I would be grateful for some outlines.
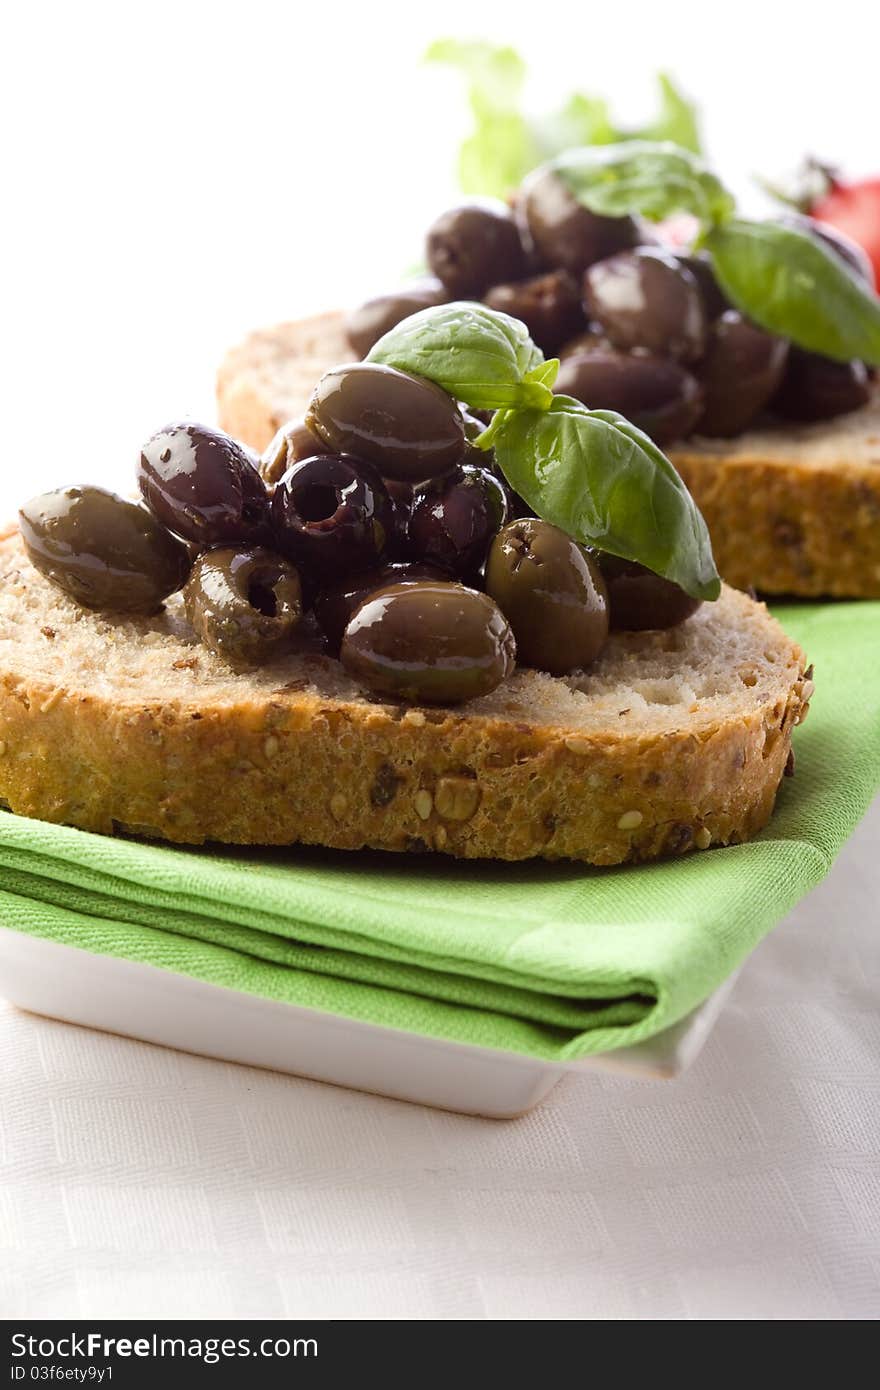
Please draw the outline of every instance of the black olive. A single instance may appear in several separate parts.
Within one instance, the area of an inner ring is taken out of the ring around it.
[[[592,409],[614,410],[628,418],[661,447],[690,433],[701,413],[703,400],[701,387],[690,371],[671,359],[647,355],[631,355],[607,350],[584,352],[563,358],[554,389],[561,394],[570,395]]]
[[[187,421],[166,426],[144,444],[138,466],[138,483],[146,505],[164,525],[185,539],[204,547],[231,542],[251,543],[264,541],[268,534],[269,496],[249,450],[221,431]]]
[[[706,342],[707,318],[700,290],[694,274],[672,255],[659,249],[643,247],[633,251],[623,252],[595,264],[586,271],[584,279],[586,308],[591,318],[597,321],[614,345],[622,350],[642,349],[661,356],[668,356],[687,362],[698,360],[703,354]]]

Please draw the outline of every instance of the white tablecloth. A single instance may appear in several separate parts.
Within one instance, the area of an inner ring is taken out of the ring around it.
[[[188,1056],[0,1008],[0,1317],[83,1317],[646,1318],[875,1318],[880,1309],[880,808],[878,801],[826,880],[754,954],[698,1064],[678,1083],[634,1083],[586,1075],[567,1078],[536,1111],[513,1123],[464,1118],[292,1078]]]

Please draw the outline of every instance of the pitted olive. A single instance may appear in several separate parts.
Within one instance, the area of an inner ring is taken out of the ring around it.
[[[247,549],[215,548],[202,555],[195,564],[184,589],[184,605],[189,622],[205,646],[237,670],[257,667],[285,653],[301,618],[302,604],[299,577],[293,566],[279,555],[260,547]]]
[[[165,598],[184,584],[191,563],[185,545],[170,534],[147,509],[96,486],[71,486],[35,497],[19,511],[21,536],[32,565],[83,606],[102,610],[144,614],[158,612]]]
[[[309,458],[292,466],[276,486],[272,499],[272,521],[277,548],[303,568],[305,575],[332,582],[345,575],[374,565],[382,559],[395,532],[396,519],[393,504],[381,477],[369,462],[343,454],[330,454]]]

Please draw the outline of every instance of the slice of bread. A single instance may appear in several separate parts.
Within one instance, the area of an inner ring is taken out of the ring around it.
[[[573,858],[605,866],[744,840],[765,825],[790,756],[791,730],[805,715],[813,685],[802,653],[760,603],[729,588],[680,627],[663,633],[614,634],[588,674],[561,679],[529,670],[518,671],[490,695],[459,707],[413,707],[369,699],[314,643],[254,673],[235,674],[195,641],[176,595],[155,618],[112,618],[84,611],[32,568],[14,529],[0,536],[0,798],[16,813],[106,833],[122,830],[181,843],[317,844],[347,849],[436,850],[461,857]]]
[[[855,413],[825,423],[752,431],[732,440],[691,439],[669,452],[707,520],[719,569],[729,584],[770,594],[880,598],[880,386],[870,404]],[[339,312],[255,332],[228,354],[219,372],[217,387],[221,425],[256,449],[263,449],[281,424],[302,412],[318,378],[330,365],[353,358]]]

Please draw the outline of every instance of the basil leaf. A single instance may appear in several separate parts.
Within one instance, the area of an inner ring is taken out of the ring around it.
[[[654,141],[671,141],[696,155],[702,151],[696,109],[678,89],[669,75],[661,72],[657,77],[660,94],[660,111],[656,120],[641,132],[642,138]]]
[[[520,109],[526,69],[523,59],[510,46],[495,46],[485,42],[442,39],[430,44],[424,61],[442,64],[458,70],[467,81],[468,99],[475,126],[461,145],[458,164],[459,182],[464,192],[504,198],[542,158],[530,124]]]
[[[548,411],[515,411],[505,419],[494,440],[495,458],[508,481],[540,517],[556,525],[578,541],[643,564],[656,573],[681,585],[691,596],[709,600],[718,598],[720,585],[706,525],[691,496],[670,462],[645,434],[614,411],[590,411],[571,398],[559,394]]]
[[[523,408],[547,409],[553,399],[549,384],[542,379],[542,373],[549,374],[551,367],[520,321],[475,302],[463,301],[422,310],[401,322],[375,344],[366,359],[430,379],[458,400],[478,409]]]
[[[717,279],[732,303],[764,330],[788,338],[800,347],[838,360],[861,359],[873,365],[880,365],[880,300],[857,275],[844,265],[840,258],[807,233],[770,222],[756,223],[737,219],[710,230],[701,243],[710,252]]]
[[[690,212],[706,225],[722,222],[733,213],[734,202],[717,178],[689,151],[669,142],[630,141],[613,145],[585,147],[568,151],[551,161],[549,167],[555,170],[582,204],[597,214],[612,216],[636,214],[658,221],[676,212]]]

